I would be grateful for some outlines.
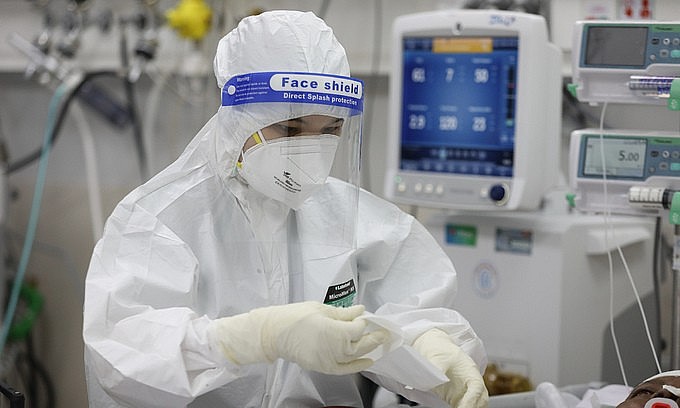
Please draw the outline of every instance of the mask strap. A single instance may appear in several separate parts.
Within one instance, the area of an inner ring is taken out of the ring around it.
[[[680,397],[680,388],[676,387],[667,384],[663,384],[663,389],[671,393],[677,397]]]
[[[267,144],[266,140],[263,135],[260,129],[258,131],[252,134],[251,136],[255,142],[255,146],[260,144]],[[242,168],[243,155],[244,151],[239,154],[239,158],[236,163],[236,167],[240,169]],[[251,148],[254,147],[254,146],[251,146]]]
[[[267,144],[266,140],[263,135],[260,129],[257,132],[252,135],[253,139],[255,140],[256,144]]]

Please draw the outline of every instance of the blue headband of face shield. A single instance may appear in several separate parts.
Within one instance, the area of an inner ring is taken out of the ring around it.
[[[221,106],[231,106],[254,103],[271,102],[303,103],[318,104],[346,108],[352,116],[361,114],[363,110],[363,102],[364,86],[363,81],[349,77],[325,74],[290,72],[258,72],[235,76],[226,82],[222,90],[221,101]]]

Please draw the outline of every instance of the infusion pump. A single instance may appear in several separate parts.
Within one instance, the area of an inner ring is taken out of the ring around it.
[[[675,98],[671,88],[673,81],[680,78],[680,22],[660,22],[600,21],[591,20],[576,22],[573,30],[572,59],[572,70],[573,80],[571,90],[581,102],[589,102],[593,103],[606,102],[644,104],[667,104],[675,110],[680,109],[680,105]],[[676,106],[671,106],[669,102],[673,102]]]
[[[602,212],[606,210],[616,214],[657,215],[669,208],[675,192],[680,191],[680,134],[667,132],[651,132],[624,130],[599,129],[585,129],[571,132],[569,174],[571,188],[575,193],[575,207],[583,212]]]

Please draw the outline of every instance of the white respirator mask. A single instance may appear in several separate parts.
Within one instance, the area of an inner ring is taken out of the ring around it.
[[[306,199],[325,183],[330,172],[338,145],[340,136],[328,134],[287,137],[282,137],[267,141],[258,130],[259,143],[244,152],[242,162],[237,166],[239,173],[248,183],[251,187],[268,197],[275,199],[294,209],[298,209]]]

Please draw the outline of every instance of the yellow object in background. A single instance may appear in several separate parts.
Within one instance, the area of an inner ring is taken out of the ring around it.
[[[166,18],[170,26],[178,32],[180,36],[194,40],[201,40],[208,32],[211,25],[212,15],[212,11],[208,5],[202,0],[181,0],[175,8],[171,9],[166,12]]]

